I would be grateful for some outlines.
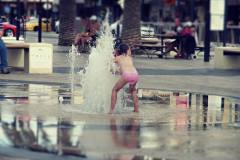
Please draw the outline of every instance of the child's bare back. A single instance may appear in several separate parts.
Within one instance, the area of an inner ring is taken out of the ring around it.
[[[133,64],[133,61],[131,56],[127,55],[120,55],[122,56],[118,56],[116,57],[116,61],[120,68],[121,73],[127,72],[130,73],[137,73],[137,71]]]

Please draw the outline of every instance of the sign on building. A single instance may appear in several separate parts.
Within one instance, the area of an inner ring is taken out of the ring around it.
[[[225,13],[225,6],[226,8],[225,0],[211,0],[210,3],[210,10],[211,18],[210,29],[214,31],[220,31],[224,30]]]

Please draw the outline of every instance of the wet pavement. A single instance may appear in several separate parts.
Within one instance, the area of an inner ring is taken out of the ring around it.
[[[203,52],[199,53],[196,59],[192,60],[173,59],[170,57],[166,59],[160,59],[156,56],[151,59],[144,55],[138,55],[134,56],[134,63],[140,74],[139,88],[151,88],[163,90],[194,92],[209,94],[215,94],[223,96],[232,96],[239,97],[240,93],[240,70],[223,70],[215,69],[214,62],[214,46],[213,49],[210,53],[211,57],[209,62],[203,62]],[[69,75],[70,65],[67,57],[70,47],[62,46],[58,46],[58,34],[51,32],[49,33],[43,33],[43,42],[53,44],[53,74],[30,74],[26,73],[21,69],[12,68],[11,74],[6,75],[0,74],[0,82],[25,83],[46,84],[57,85],[70,84]],[[26,42],[37,42],[37,32],[26,32]],[[83,68],[88,60],[88,54],[82,54],[77,61],[78,67]]]
[[[83,101],[80,91],[72,95],[68,86],[62,85],[49,85],[16,83],[0,82],[0,159],[8,160],[15,159],[77,159],[134,160],[156,159],[173,160],[192,159],[196,160],[201,159],[235,160],[240,159],[240,154],[239,150],[240,142],[240,96],[228,97],[186,92],[159,90],[155,89],[139,88],[138,93],[140,100],[140,113],[132,113],[132,103],[127,93],[125,95],[125,100],[122,112],[112,115],[102,113],[96,114],[79,113],[79,107]]]
[[[210,59],[209,63],[204,62],[201,56],[194,60],[181,60],[153,58],[149,59],[144,56],[134,56],[134,62],[140,74],[140,80],[138,93],[140,98],[140,114],[132,113],[132,102],[128,98],[128,94],[125,94],[125,100],[122,112],[111,116],[102,113],[96,114],[88,114],[78,111],[83,99],[79,91],[71,95],[69,87],[69,65],[67,57],[69,47],[62,47],[57,45],[57,34],[43,34],[43,41],[54,44],[53,74],[28,74],[20,70],[14,70],[8,75],[0,75],[0,160],[27,160],[82,159],[102,159],[106,160],[117,159],[164,160],[201,159],[240,160],[239,148],[240,144],[240,106],[240,75],[240,70],[218,70],[214,68],[214,60]],[[88,55],[81,55],[78,62],[81,69],[88,60]],[[36,33],[29,33],[27,41],[31,42],[36,41]]]

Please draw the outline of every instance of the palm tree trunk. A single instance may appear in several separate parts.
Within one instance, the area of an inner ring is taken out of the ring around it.
[[[74,39],[75,33],[74,25],[75,21],[76,11],[76,4],[75,0],[60,0],[59,7],[60,27],[59,25],[59,45],[67,46],[72,44]]]
[[[128,44],[129,46],[134,47],[134,45],[139,44],[140,42],[141,37],[140,28],[141,9],[141,0],[125,0],[124,4],[123,19],[123,24],[122,33],[121,37],[124,43]]]

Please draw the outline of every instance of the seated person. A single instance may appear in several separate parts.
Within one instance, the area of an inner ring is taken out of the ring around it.
[[[195,32],[194,31],[195,26],[194,25],[190,25],[186,27],[185,26],[185,30],[184,28],[181,38],[180,45],[180,52],[179,56],[182,58],[189,58],[191,54],[195,54],[194,53],[196,46]]]
[[[166,43],[167,47],[165,53],[167,53],[171,51],[175,51],[177,53],[176,58],[188,58],[190,54],[192,54],[193,53],[196,46],[196,42],[194,36],[193,37],[192,27],[196,27],[191,24],[187,24],[181,31],[177,37],[176,40],[167,44]]]
[[[82,46],[86,44],[87,43],[88,43],[92,40],[89,29],[87,32],[82,33],[78,33],[75,38],[74,43],[74,45]]]
[[[170,32],[168,35],[176,36],[176,39],[175,40],[171,42],[167,42],[165,43],[166,47],[165,54],[171,51],[173,51],[177,53],[179,52],[179,46],[180,48],[179,44],[180,44],[181,33],[183,29],[181,25],[180,24],[176,24],[176,26],[173,33],[172,31],[170,35]],[[179,21],[178,23],[180,23]]]
[[[90,45],[96,47],[96,41],[99,36],[100,32],[100,30],[101,26],[99,21],[98,20],[97,16],[93,15],[90,17],[90,20],[88,24],[87,22],[86,29],[90,31],[90,34],[92,38]]]
[[[98,36],[98,32],[100,31],[100,25],[98,21],[96,16],[94,15],[89,18],[91,19],[87,19],[85,22],[84,28],[85,32],[84,33],[80,33],[76,35],[74,42],[75,45],[81,45],[90,44],[90,46],[96,46],[96,40]]]
[[[9,74],[10,72],[8,68],[7,55],[7,50],[5,44],[2,39],[3,33],[3,29],[1,21],[0,24],[0,73],[5,74]]]

